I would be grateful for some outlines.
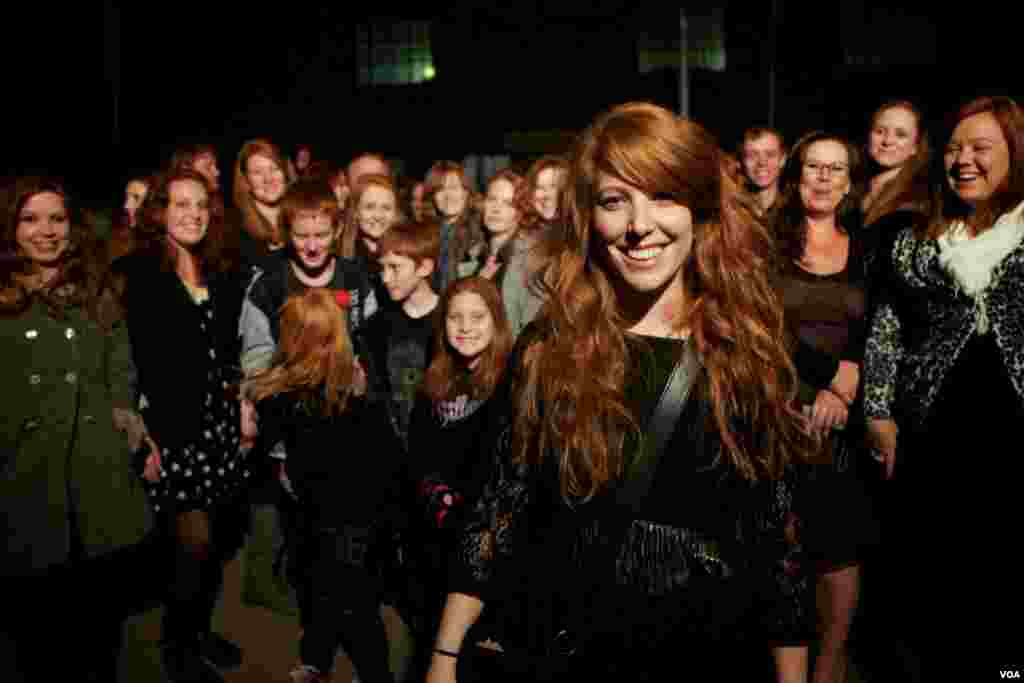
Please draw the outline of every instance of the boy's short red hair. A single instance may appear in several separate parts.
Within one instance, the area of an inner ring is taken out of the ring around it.
[[[426,259],[430,259],[436,265],[440,249],[440,225],[433,221],[421,222],[409,221],[396,225],[382,235],[378,242],[377,257],[382,257],[390,253],[410,258],[418,266]]]

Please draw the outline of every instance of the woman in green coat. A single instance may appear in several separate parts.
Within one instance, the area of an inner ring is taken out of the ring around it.
[[[0,569],[8,594],[20,598],[10,604],[28,606],[23,610],[5,608],[0,648],[18,652],[0,652],[0,679],[7,681],[39,675],[28,668],[45,666],[48,673],[59,667],[68,642],[77,642],[76,652],[89,653],[68,666],[87,680],[114,680],[122,620],[148,597],[132,586],[155,585],[137,576],[162,564],[150,543],[141,544],[149,527],[147,503],[130,454],[145,442],[141,422],[131,410],[131,356],[126,331],[107,316],[101,289],[103,257],[89,229],[59,183],[37,178],[18,179],[4,194],[0,254],[0,416],[0,527],[6,539]]]

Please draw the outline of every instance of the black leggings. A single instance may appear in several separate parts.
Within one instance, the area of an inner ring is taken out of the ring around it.
[[[173,573],[169,582],[163,625],[163,641],[183,644],[194,643],[199,636],[209,631],[211,617],[223,580],[223,566],[234,557],[242,546],[247,525],[247,506],[234,502],[206,510],[189,510],[167,515],[162,520],[162,528],[173,555]]]
[[[380,614],[381,596],[379,581],[365,569],[368,535],[365,531],[342,527],[331,528],[316,527],[303,529],[298,549],[299,565],[297,588],[304,629],[300,645],[301,661],[326,673],[332,668],[338,645],[343,645],[361,681],[368,683],[393,683],[386,634]]]

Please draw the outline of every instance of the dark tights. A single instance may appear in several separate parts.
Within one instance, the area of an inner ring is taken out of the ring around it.
[[[180,512],[164,520],[164,530],[173,548],[173,576],[170,581],[163,624],[163,637],[166,642],[189,644],[209,631],[211,617],[222,584],[224,565],[231,560],[242,546],[245,528],[244,506],[224,505],[208,511],[194,510]]]
[[[301,661],[326,673],[331,671],[338,645],[343,645],[360,680],[366,683],[393,683],[386,634],[380,614],[381,592],[377,580],[365,568],[365,536],[355,538],[343,528],[321,528],[305,529],[300,550],[301,566],[298,589],[304,630],[300,645]]]

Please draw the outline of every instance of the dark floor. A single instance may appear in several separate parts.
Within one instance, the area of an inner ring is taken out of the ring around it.
[[[244,572],[244,553],[228,565],[225,574],[225,589],[214,616],[214,628],[242,647],[244,651],[244,660],[241,669],[225,674],[228,683],[289,683],[288,673],[297,662],[299,626],[297,618],[284,616],[266,609],[243,604],[241,600],[241,578]],[[128,622],[125,628],[125,644],[122,656],[120,678],[121,683],[162,683],[166,681],[160,666],[159,649],[161,610],[156,609]],[[384,608],[385,623],[392,641],[392,669],[397,672],[404,671],[412,645],[407,630],[391,608]],[[850,673],[846,683],[888,683],[885,676],[868,677],[863,670],[864,653],[856,651],[857,643],[854,639]],[[340,654],[336,660],[332,681],[336,683],[346,683],[351,680],[352,671],[348,659]]]
[[[225,588],[213,619],[214,628],[244,649],[244,663],[239,670],[227,673],[225,677],[229,683],[289,683],[289,672],[298,661],[298,620],[265,609],[242,604],[240,597],[244,554],[228,565],[225,574]],[[162,683],[166,681],[160,665],[159,648],[161,610],[156,609],[132,620],[125,626],[125,642],[121,660],[120,683]],[[390,608],[384,608],[385,623],[392,641],[392,669],[402,671],[411,644],[401,622]],[[336,660],[332,682],[345,683],[351,680],[351,667],[347,657],[339,656]]]

